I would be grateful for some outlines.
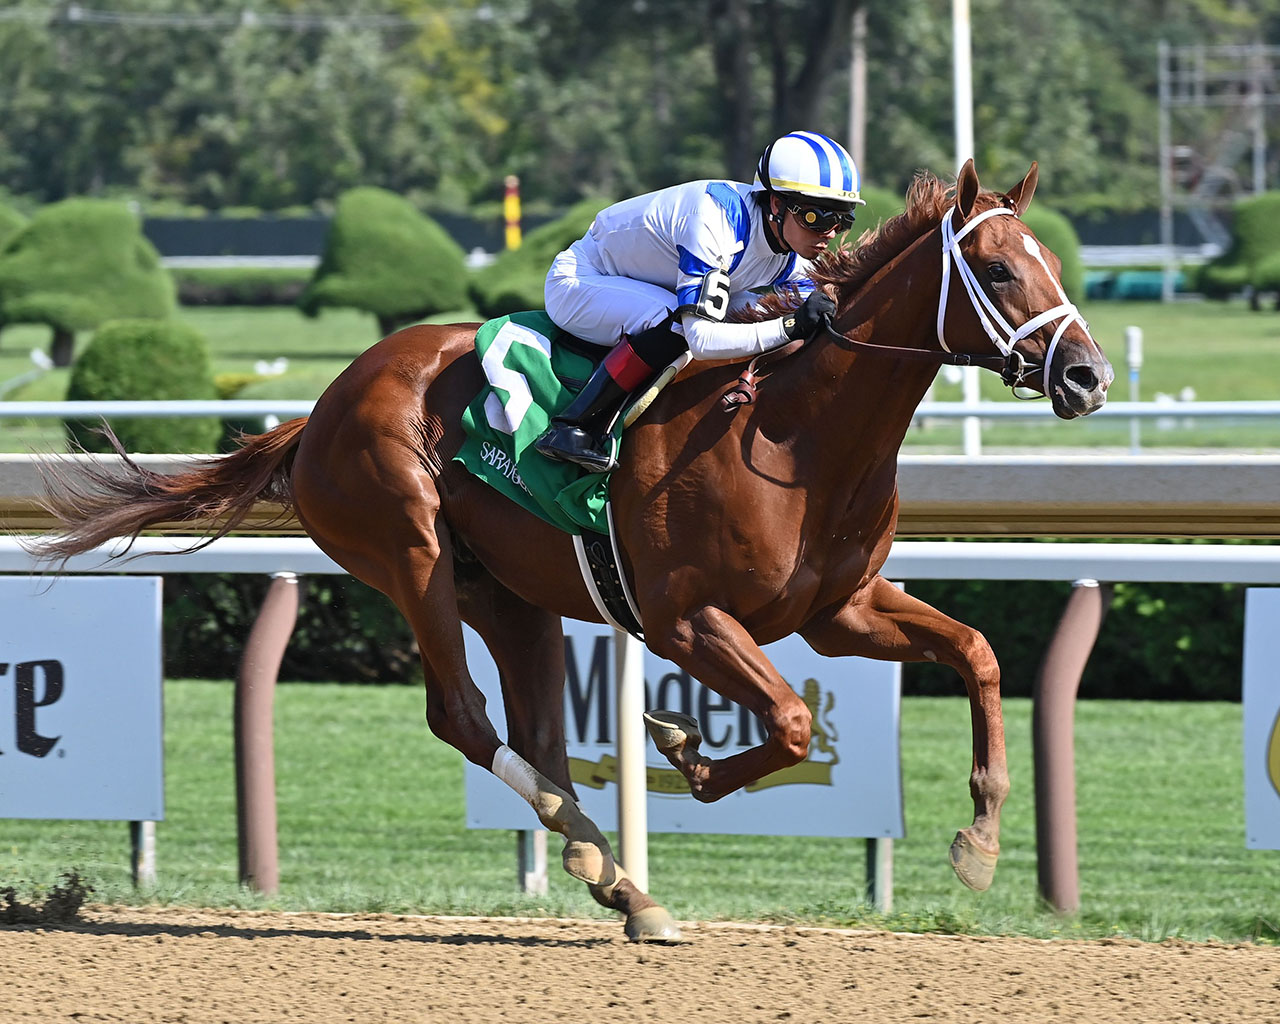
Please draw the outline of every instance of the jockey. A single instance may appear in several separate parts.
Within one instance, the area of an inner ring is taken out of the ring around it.
[[[797,131],[778,138],[761,155],[753,185],[715,179],[693,181],[620,202],[599,212],[587,234],[555,258],[545,282],[545,305],[552,322],[575,337],[611,348],[582,390],[534,444],[540,454],[602,473],[615,467],[608,438],[625,401],[686,350],[697,360],[748,359],[798,338],[810,338],[834,313],[834,303],[809,281],[809,267],[838,232],[850,229],[860,197],[860,175],[846,149],[821,134]],[[726,322],[726,316],[756,301],[758,291],[788,287],[808,296],[796,311],[761,322]]]

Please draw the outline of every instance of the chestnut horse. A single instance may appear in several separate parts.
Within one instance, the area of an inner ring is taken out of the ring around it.
[[[629,433],[611,488],[619,541],[649,648],[760,718],[768,734],[762,744],[719,760],[700,753],[696,722],[666,711],[646,715],[650,733],[700,801],[712,801],[805,758],[810,744],[810,712],[759,646],[797,632],[822,655],[946,663],[959,671],[971,703],[973,824],[959,830],[949,855],[960,881],[979,891],[991,883],[999,847],[999,812],[1009,790],[996,658],[983,636],[898,589],[879,575],[894,536],[897,513],[896,465],[899,447],[940,360],[1006,367],[1006,380],[1046,394],[1062,419],[1087,414],[1103,404],[1113,371],[1057,279],[1058,262],[1020,220],[1035,190],[1036,168],[1006,194],[983,190],[970,161],[951,188],[923,173],[908,192],[906,210],[847,250],[820,259],[814,278],[838,300],[834,328],[772,364],[755,403],[726,410],[720,401],[743,367],[725,362],[693,364],[665,388]],[[604,837],[576,804],[565,749],[563,616],[602,622],[578,571],[571,537],[512,504],[451,460],[463,441],[461,413],[483,385],[472,325],[407,327],[364,352],[330,386],[311,412],[171,477],[152,473],[131,462],[76,478],[63,466],[49,474],[46,501],[64,528],[34,545],[53,561],[168,522],[216,520],[215,537],[237,527],[260,500],[289,507],[318,546],[354,576],[387,594],[406,616],[420,645],[430,730],[525,797],[544,826],[564,835],[563,865],[601,903],[624,914],[630,937],[663,941],[680,936],[670,915],[629,880]],[[507,742],[497,734],[464,660],[462,621],[478,631],[497,663],[506,710]]]

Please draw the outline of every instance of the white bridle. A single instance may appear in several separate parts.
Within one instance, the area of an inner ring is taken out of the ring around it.
[[[1043,326],[1061,318],[1062,322],[1055,331],[1045,354],[1043,365],[1043,385],[1047,392],[1050,363],[1060,339],[1070,325],[1078,322],[1092,341],[1086,322],[1076,306],[1068,300],[1059,283],[1050,270],[1034,240],[1028,235],[1024,237],[1024,245],[1029,253],[1041,263],[1062,300],[1060,304],[1034,317],[1016,329],[1007,322],[997,307],[980,286],[974,273],[961,254],[958,243],[983,221],[998,215],[1017,215],[1015,210],[1005,207],[992,208],[969,220],[957,232],[952,223],[957,208],[953,207],[942,220],[942,279],[937,318],[937,338],[944,351],[951,351],[944,338],[944,324],[953,262],[969,297],[972,306],[991,341],[1004,356],[1011,357],[1015,344]]]

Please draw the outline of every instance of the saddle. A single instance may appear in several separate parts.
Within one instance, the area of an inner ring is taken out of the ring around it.
[[[476,351],[487,382],[461,415],[465,439],[454,458],[476,477],[528,511],[573,537],[580,570],[598,608],[609,623],[640,637],[642,628],[622,574],[609,508],[609,474],[587,474],[574,464],[551,461],[534,451],[533,444],[556,412],[566,406],[608,351],[564,333],[541,311],[513,314],[484,323],[476,333]],[[646,404],[676,371],[670,366],[639,400]],[[619,431],[643,411],[634,402],[615,429]]]

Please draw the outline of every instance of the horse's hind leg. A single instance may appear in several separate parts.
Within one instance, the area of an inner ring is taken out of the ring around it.
[[[498,668],[506,713],[508,745],[551,782],[574,796],[566,748],[563,691],[565,678],[564,639],[559,616],[532,605],[512,593],[477,565],[462,567],[457,580],[461,617],[480,633]],[[635,885],[617,862],[613,884],[589,885],[589,890],[598,903],[625,915],[625,933],[635,941],[678,942],[682,935],[669,913]]]
[[[609,886],[616,882],[610,844],[579,808],[575,799],[500,740],[486,714],[484,696],[474,684],[466,665],[449,529],[440,512],[438,495],[415,455],[394,442],[374,440],[363,450],[361,459],[309,461],[305,447],[295,463],[293,481],[297,513],[306,530],[327,554],[358,578],[387,594],[408,620],[419,646],[426,686],[427,721],[434,734],[460,751],[467,759],[499,776],[533,807],[544,826],[567,837],[562,862],[569,874],[589,884]]]
[[[818,653],[829,656],[855,656],[894,661],[935,661],[955,667],[965,681],[971,707],[973,754],[970,785],[975,811],[974,824],[959,831],[949,852],[953,868],[964,885],[984,891],[992,881],[999,852],[999,814],[1009,789],[1001,706],[999,665],[984,636],[911,596],[879,576],[846,603],[819,614],[800,633]]]

